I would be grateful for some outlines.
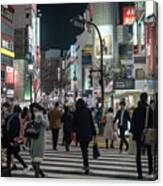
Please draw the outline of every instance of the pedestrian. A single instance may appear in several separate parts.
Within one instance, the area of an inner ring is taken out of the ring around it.
[[[24,173],[26,173],[26,171],[30,170],[30,169],[19,154],[20,150],[20,146],[23,142],[20,136],[20,131],[21,127],[20,120],[21,109],[19,105],[15,105],[13,110],[13,114],[7,118],[6,122],[7,122],[6,126],[7,136],[7,167],[10,171],[11,169],[12,154],[20,163],[21,163],[24,169]]]
[[[7,128],[6,129],[7,125],[7,121],[6,121],[12,113],[11,110],[11,106],[8,102],[4,102],[6,103],[3,103],[2,107],[1,118],[1,130],[2,128],[1,133],[1,135],[2,149],[6,149],[7,147],[7,130],[6,132]]]
[[[109,144],[108,144],[110,140],[110,148],[114,148],[114,145],[113,145],[115,137],[114,139],[114,128],[113,123],[114,117],[113,112],[113,108],[109,108],[108,111],[107,115],[106,116],[106,123],[104,128],[104,132],[105,142],[106,148],[109,148]]]
[[[61,109],[59,107],[59,102],[56,102],[55,105],[55,107],[50,111],[48,117],[49,115],[50,127],[51,131],[52,129],[52,134],[53,146],[53,150],[57,150],[58,139],[59,135],[59,131],[62,125],[61,123],[62,113]]]
[[[46,129],[47,129],[49,125],[48,118],[46,114],[45,110],[42,106],[37,103],[33,103],[30,108],[31,108],[32,120],[33,121],[39,124],[40,128],[38,137],[36,138],[31,138],[31,148],[30,152],[31,152],[32,165],[35,172],[35,177],[45,177],[45,175],[43,171],[40,167],[41,162],[42,163],[44,155],[45,145],[46,141],[45,136]]]
[[[64,143],[66,151],[70,151],[69,147],[71,142],[71,137],[73,126],[73,115],[71,111],[70,112],[70,107],[69,105],[65,105],[64,109],[64,113],[62,117],[63,127],[63,129]]]
[[[102,115],[102,109],[100,104],[97,104],[96,107],[96,117],[95,115],[96,122],[98,126],[98,132],[99,130],[98,134],[101,135],[101,127],[100,123]]]
[[[86,106],[86,104],[83,99],[80,98],[77,102],[76,105],[76,110],[74,114],[74,127],[73,125],[75,132],[76,130],[78,140],[80,144],[80,148],[81,148],[83,158],[83,162],[85,173],[86,174],[90,173],[89,172],[88,152],[88,147],[89,143],[92,139],[93,135],[95,139],[96,134],[95,127],[93,121],[91,112]]]
[[[147,103],[147,100],[148,96],[145,92],[140,95],[140,101],[137,108],[134,111],[132,119],[131,131],[133,134],[133,140],[137,141],[136,142],[136,162],[137,166],[138,178],[141,179],[143,178],[142,172],[141,155],[143,144],[144,144],[142,139],[143,131],[145,127],[146,123],[147,124],[147,128],[152,128],[153,122],[153,114],[152,110]],[[148,158],[148,167],[149,169],[148,174],[151,175],[153,171],[152,160],[152,158],[151,145],[146,145]],[[147,111],[148,109],[148,117],[146,121]]]
[[[29,139],[24,136],[25,129],[30,119],[30,113],[28,108],[26,107],[24,107],[22,111],[20,119],[21,129],[20,134],[23,140],[23,146],[22,146],[24,151],[25,149],[26,151],[27,144],[29,140]]]
[[[127,141],[125,137],[125,133],[127,129],[128,131],[128,122],[132,122],[131,121],[129,114],[129,113],[125,108],[126,105],[125,100],[122,99],[120,102],[120,110],[118,110],[113,122],[114,122],[114,126],[116,122],[118,119],[118,127],[120,131],[120,144],[119,149],[121,154],[123,147],[123,143],[125,143],[126,147],[125,151],[126,150],[127,151],[129,146]]]

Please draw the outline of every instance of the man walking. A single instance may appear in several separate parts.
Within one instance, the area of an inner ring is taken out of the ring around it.
[[[143,131],[145,127],[150,128],[154,127],[153,126],[153,112],[151,108],[147,103],[147,100],[148,96],[145,92],[140,95],[140,101],[137,108],[134,111],[132,118],[131,132],[133,133],[133,140],[137,141],[136,142],[137,151],[136,152],[136,161],[137,165],[138,179],[142,179],[143,178],[142,173],[141,157],[141,153],[143,145],[142,137]],[[152,162],[152,158],[151,145],[146,145],[147,150],[149,171],[148,174],[151,175],[153,171]],[[146,119],[147,111],[148,113],[149,111],[147,121]],[[146,125],[148,126],[145,126]]]
[[[125,108],[126,104],[124,100],[121,100],[120,105],[120,110],[118,110],[118,111],[113,122],[115,124],[118,119],[118,127],[120,131],[120,143],[119,150],[120,148],[120,153],[122,152],[123,144],[124,142],[126,146],[126,151],[127,151],[129,146],[127,140],[125,138],[125,132],[128,128],[128,122],[130,122],[130,118],[129,113]]]
[[[79,140],[80,146],[82,152],[83,160],[83,164],[85,172],[83,173],[88,174],[89,174],[89,169],[88,152],[88,148],[89,144],[92,139],[93,135],[95,139],[96,133],[95,127],[94,125],[91,112],[86,106],[86,104],[83,99],[79,99],[76,104],[76,110],[74,114],[74,130],[76,131],[78,140]]]
[[[59,103],[57,102],[56,101],[55,106],[49,113],[50,128],[52,131],[53,148],[53,150],[57,150],[57,146],[59,133],[59,129],[61,128],[61,124],[62,112],[59,107]]]

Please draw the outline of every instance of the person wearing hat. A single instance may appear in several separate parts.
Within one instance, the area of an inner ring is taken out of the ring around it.
[[[129,117],[129,113],[125,108],[126,104],[124,99],[123,98],[120,102],[120,110],[118,110],[114,119],[113,123],[115,124],[117,121],[118,119],[118,127],[120,131],[120,144],[119,149],[121,154],[123,147],[123,143],[125,143],[126,147],[126,151],[127,151],[129,146],[127,140],[125,138],[125,132],[128,128],[128,122],[131,122],[130,115]]]

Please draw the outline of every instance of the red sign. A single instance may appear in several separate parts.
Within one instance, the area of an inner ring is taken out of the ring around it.
[[[6,83],[12,85],[14,84],[14,71],[13,67],[7,66],[6,67]]]
[[[123,24],[126,25],[130,25],[134,23],[135,19],[135,8],[132,6],[126,6],[128,7],[124,7],[123,12]]]

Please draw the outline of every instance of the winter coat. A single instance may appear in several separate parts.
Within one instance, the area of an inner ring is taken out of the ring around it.
[[[47,129],[49,125],[48,118],[46,115],[43,115],[42,119],[41,117],[40,126],[41,124],[39,136],[37,139],[31,138],[31,155],[32,159],[38,158],[42,159],[44,155],[45,142],[46,138],[45,140],[45,135],[46,129]]]
[[[144,104],[142,103],[134,110],[131,122],[131,131],[133,134],[133,139],[136,140],[140,140],[142,135],[143,130],[145,126],[146,111],[148,104],[144,103]],[[153,112],[151,108],[149,106],[149,114],[147,126],[149,128],[153,128]]]
[[[20,129],[21,125],[20,122],[19,113],[15,113],[13,114],[6,119],[6,146],[8,150],[11,154],[14,153],[18,153],[20,150],[20,146],[17,142],[16,139],[18,139],[20,135]]]
[[[78,140],[80,141],[78,142],[82,142],[84,141],[88,142],[92,140],[93,134],[95,137],[96,133],[95,128],[92,117],[91,111],[87,108],[83,108],[80,110],[75,111],[74,116],[74,123],[73,121],[74,130],[76,131]]]
[[[113,140],[113,133],[114,135],[113,127],[113,123],[114,117],[112,113],[108,113],[106,116],[106,123],[104,129],[104,136],[106,139]]]
[[[121,110],[119,110],[116,115],[114,121],[113,120],[114,124],[118,119],[118,127],[120,128],[121,127],[125,130],[129,129],[128,128],[128,121],[131,122],[130,115],[129,117],[129,112],[126,110],[125,109],[123,119],[122,126],[120,125],[121,123],[120,124],[121,120]]]
[[[20,125],[19,113],[15,113],[13,114],[7,118],[6,123],[7,139],[8,144],[15,141],[13,140],[17,137],[19,137],[20,129],[21,123]]]
[[[70,112],[66,112],[68,113],[64,113],[62,117],[63,127],[63,132],[66,133],[71,133],[73,128],[73,114]]]
[[[62,112],[58,109],[60,108],[56,108],[56,107],[50,111],[48,116],[49,118],[50,125],[50,129],[57,129],[61,128],[62,124],[61,122],[62,114]]]

